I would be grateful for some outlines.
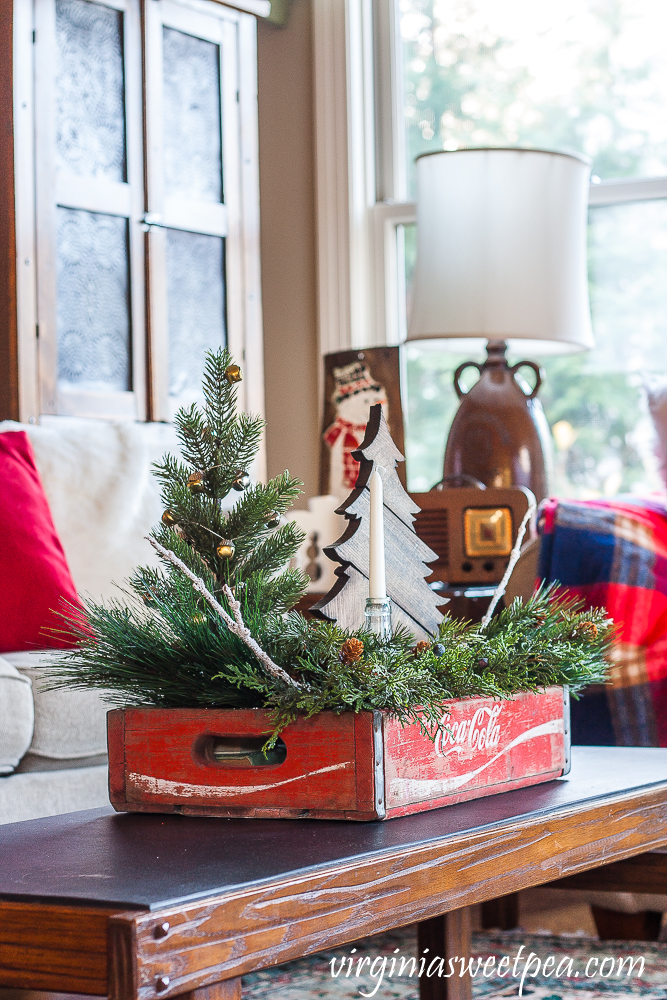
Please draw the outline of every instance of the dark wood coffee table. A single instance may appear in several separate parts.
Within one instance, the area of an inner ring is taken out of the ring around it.
[[[240,975],[388,929],[418,922],[420,945],[433,953],[463,955],[469,946],[468,909],[473,904],[640,854],[667,844],[667,749],[623,748],[574,748],[571,776],[545,784],[388,822],[366,824],[328,821],[207,819],[154,815],[118,815],[103,809],[0,827],[0,986],[79,992],[126,1000],[192,995],[193,1000],[220,1000],[240,997]],[[422,980],[423,998],[470,996],[470,980]]]

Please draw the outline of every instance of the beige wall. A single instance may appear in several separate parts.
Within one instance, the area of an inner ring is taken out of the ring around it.
[[[264,328],[268,470],[270,477],[287,469],[304,480],[307,497],[318,493],[319,414],[317,396],[316,271],[311,0],[292,0],[287,26],[280,28],[259,20],[258,29],[260,195],[261,201],[261,251]]]

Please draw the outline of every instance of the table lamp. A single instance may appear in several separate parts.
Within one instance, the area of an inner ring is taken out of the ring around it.
[[[586,231],[590,163],[580,156],[542,150],[493,148],[428,153],[417,159],[417,258],[407,341],[446,340],[448,349],[462,351],[487,341],[487,358],[482,365],[467,361],[456,370],[453,383],[461,402],[447,440],[443,472],[445,484],[469,485],[472,478],[489,487],[526,486],[539,500],[548,494],[548,469],[551,463],[551,436],[541,405],[536,398],[542,378],[536,362],[522,361],[510,368],[505,357],[506,348],[551,355],[593,347],[587,280]],[[460,381],[464,368],[477,367],[480,378],[467,393]],[[523,365],[533,369],[536,383],[532,389],[518,374]]]

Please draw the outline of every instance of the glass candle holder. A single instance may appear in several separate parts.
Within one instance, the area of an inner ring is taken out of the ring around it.
[[[391,601],[388,597],[383,599],[367,598],[365,609],[365,622],[367,629],[384,639],[389,639],[392,633],[391,618]]]

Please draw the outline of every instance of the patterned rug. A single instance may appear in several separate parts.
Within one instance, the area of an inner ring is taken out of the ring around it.
[[[667,1000],[667,943],[621,942],[604,942],[578,935],[529,934],[519,931],[507,932],[479,932],[473,936],[473,999],[480,1000],[525,996],[533,1000],[609,1000],[613,997],[641,997],[645,1000]],[[353,1000],[360,997],[375,997],[379,1000],[419,1000],[415,928],[405,928],[362,940],[342,948],[320,953],[273,969],[252,974],[243,978],[243,1000]],[[460,976],[462,961],[448,965],[435,956],[422,969],[424,975]]]

